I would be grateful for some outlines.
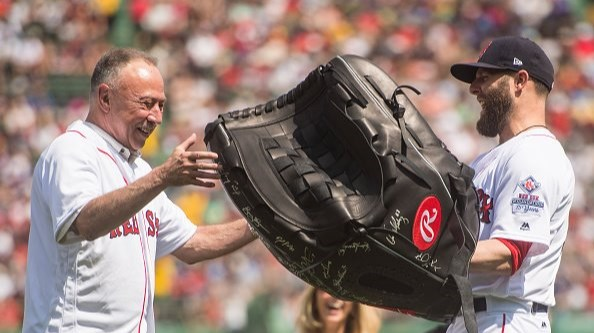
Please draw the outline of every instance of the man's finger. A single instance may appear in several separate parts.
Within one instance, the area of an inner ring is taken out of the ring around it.
[[[218,158],[218,154],[214,152],[206,151],[195,151],[190,153],[189,159],[193,161],[208,159],[209,160],[214,160]]]
[[[196,134],[194,133],[192,133],[188,138],[179,145],[178,144],[177,148],[181,148],[183,151],[187,151],[196,141]]]
[[[195,185],[203,187],[211,188],[215,187],[216,184],[214,182],[206,181],[200,179],[196,179],[195,183],[194,181],[194,185]]]
[[[220,169],[220,165],[216,163],[215,163],[200,162],[196,164],[197,169],[200,170],[214,170],[218,171]]]
[[[197,170],[197,171],[191,173],[192,176],[196,178],[211,179],[220,179],[220,175],[216,172],[210,172],[201,170]]]

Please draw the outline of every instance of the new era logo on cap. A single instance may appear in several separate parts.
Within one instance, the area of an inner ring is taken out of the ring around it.
[[[507,36],[493,39],[482,53],[477,62],[471,63],[462,63],[451,65],[450,73],[456,78],[464,82],[471,83],[474,81],[476,73],[479,68],[512,70],[513,71],[526,70],[531,77],[541,82],[551,91],[554,79],[554,71],[552,63],[542,49],[534,42],[526,38],[514,36]]]

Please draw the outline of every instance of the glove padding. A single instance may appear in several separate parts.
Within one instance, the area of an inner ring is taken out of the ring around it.
[[[469,261],[476,247],[479,225],[476,193],[472,183],[474,171],[449,152],[405,94],[405,86],[399,86],[382,70],[364,58],[349,55],[336,57],[313,71],[293,90],[268,103],[224,114],[207,126],[205,140],[209,149],[219,154],[219,161],[222,165],[221,180],[229,196],[268,249],[288,270],[303,280],[339,298],[399,311],[427,319],[446,322],[460,313],[461,304],[469,332],[476,331],[470,286],[467,279]]]

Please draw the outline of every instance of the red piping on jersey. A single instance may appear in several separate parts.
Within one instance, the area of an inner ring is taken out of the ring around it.
[[[146,305],[147,297],[147,289],[148,281],[147,274],[148,274],[147,270],[147,266],[145,252],[145,248],[141,238],[143,236],[139,233],[139,240],[142,252],[143,263],[145,275],[144,292],[143,298],[142,309],[140,316],[138,327],[138,332],[141,332],[141,326],[143,319]],[[115,163],[119,170],[126,185],[128,185],[128,182],[122,172],[117,163],[115,159],[110,153],[103,150],[99,148],[97,148],[100,152],[106,155]],[[144,234],[144,227],[142,231]],[[142,223],[139,220],[138,223]]]
[[[145,250],[142,242],[141,235],[139,235],[139,239],[142,251],[143,262],[145,274],[145,281],[144,288],[143,303],[138,328],[138,332],[140,333],[141,331],[141,325],[143,318],[145,310],[147,295],[147,286],[148,282],[147,273],[148,275],[146,261]],[[144,233],[144,229],[143,227],[143,231]],[[137,222],[140,223],[140,221]]]
[[[504,333],[505,331],[506,315],[504,312],[502,318],[503,319],[502,322],[502,328],[501,333]]]
[[[103,150],[97,147],[98,151],[108,156],[116,165],[117,167],[117,163],[114,158],[110,153]],[[122,177],[126,185],[128,185],[128,182],[124,176],[123,174]],[[120,172],[121,174],[121,171]]]
[[[71,132],[76,133],[83,137],[84,138],[86,138],[86,136],[81,132],[77,130],[68,130],[65,132]]]
[[[97,147],[98,151],[108,156],[116,165],[117,167],[117,164],[113,156],[111,156],[111,154]],[[65,132],[70,132],[79,134],[81,136],[86,139],[86,136],[81,132],[77,130],[68,130]],[[128,184],[128,182],[124,176],[122,175],[124,181],[127,186]]]
[[[145,279],[143,301],[142,310],[140,316],[138,327],[138,332],[141,332],[141,326],[143,319],[145,310],[147,295],[147,287],[148,281],[147,274],[148,274],[147,270],[147,266],[144,246],[142,242],[141,235],[139,235],[139,239],[141,247],[142,253],[144,270],[145,274]],[[129,184],[122,172],[115,159],[110,153],[103,150],[97,147],[98,151],[104,154],[110,158],[114,163],[120,172],[125,183],[127,185]],[[78,130],[68,130],[65,132],[71,132],[76,133],[80,135],[86,139],[86,136]]]

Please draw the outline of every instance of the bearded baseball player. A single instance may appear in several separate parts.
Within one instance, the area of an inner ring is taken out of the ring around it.
[[[155,59],[140,51],[132,49],[113,49],[104,54],[96,65],[91,79],[90,110],[85,121],[77,120],[44,151],[35,167],[31,196],[31,224],[28,252],[23,332],[155,332],[153,305],[155,278],[155,259],[170,254],[189,264],[221,256],[237,249],[255,239],[244,220],[197,228],[163,191],[170,186],[192,185],[212,188],[219,166],[211,161],[217,157],[215,153],[188,150],[196,140],[196,135],[192,135],[177,147],[165,163],[153,169],[140,156],[140,150],[151,133],[161,123],[165,102],[164,83]]]
[[[553,65],[542,49],[530,39],[512,36],[493,39],[476,62],[453,64],[450,72],[455,78],[470,84],[470,93],[475,95],[482,109],[476,127],[479,134],[488,137],[499,137],[499,144],[476,158],[471,165],[476,171],[474,181],[480,199],[480,232],[478,245],[471,261],[470,274],[479,332],[551,332],[548,313],[555,303],[554,282],[560,264],[563,245],[567,234],[569,213],[573,198],[575,178],[572,167],[561,145],[545,124],[545,107],[547,96],[553,87],[554,77]],[[465,332],[463,320],[458,316],[448,329],[449,333]]]

